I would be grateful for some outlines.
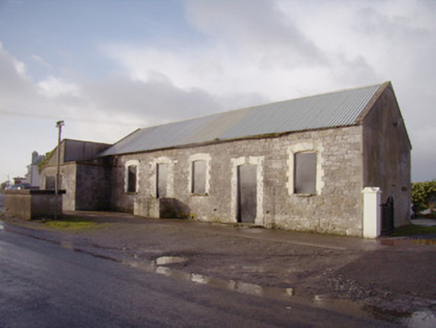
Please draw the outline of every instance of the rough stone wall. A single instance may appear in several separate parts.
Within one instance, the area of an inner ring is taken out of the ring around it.
[[[76,167],[75,163],[71,162],[69,163],[65,163],[60,165],[60,172],[59,190],[65,190],[65,194],[63,194],[63,203],[62,201],[64,211],[71,211],[75,210],[76,196]],[[47,189],[46,182],[47,178],[51,178],[54,182],[56,177],[57,169],[57,165],[51,165],[43,168],[40,175],[40,188],[43,190]],[[54,190],[54,184],[53,187]]]
[[[111,167],[103,161],[88,161],[86,162],[71,162],[65,163],[60,166],[60,189],[65,190],[63,197],[63,211],[86,210],[111,210]],[[47,166],[42,170],[40,178],[42,189],[45,189],[45,181],[47,177],[55,178],[57,166]]]
[[[136,159],[139,155],[133,157],[128,155],[120,157],[115,156],[112,161],[112,166],[111,184],[112,188],[111,195],[111,204],[112,210],[117,211],[124,212],[133,213],[134,209],[134,201],[137,196],[145,199],[146,196],[142,192],[140,196],[138,193],[129,193],[125,191],[126,168],[125,165],[129,160]],[[142,164],[138,169],[138,175],[141,175],[141,181],[146,173],[144,169],[141,170]],[[144,187],[139,186],[139,190],[144,189]]]
[[[30,192],[23,190],[12,190],[14,191],[6,190],[5,195],[5,214],[15,217],[20,218],[27,220],[31,220],[31,199]]]
[[[53,191],[35,190],[7,190],[5,193],[5,212],[9,215],[27,220],[42,218],[49,218],[62,213],[62,198],[60,194],[57,198]]]
[[[54,179],[56,175],[56,170],[57,170],[56,166],[47,166],[43,168],[40,174],[40,189],[48,189],[46,185],[46,182],[47,178],[51,178],[50,177]]]
[[[274,138],[264,138],[235,141],[181,149],[175,149],[118,156],[113,158],[112,191],[113,210],[133,212],[135,203],[147,204],[147,199],[153,200],[156,196],[156,165],[161,162],[169,164],[167,197],[176,199],[178,203],[192,218],[207,221],[236,222],[236,165],[258,165],[257,182],[260,187],[257,194],[257,215],[255,223],[263,226],[305,231],[311,231],[362,236],[362,197],[361,192],[363,188],[362,169],[362,130],[361,126],[349,127],[296,133]],[[316,151],[317,159],[317,193],[313,195],[294,194],[290,188],[293,184],[293,171],[290,167],[294,151]],[[202,195],[193,195],[190,191],[190,159],[196,154],[210,154],[209,193]],[[125,187],[126,162],[138,160],[139,187],[136,193],[127,193]]]
[[[110,210],[111,208],[110,200],[111,184],[110,185],[111,180],[110,176],[111,172],[111,168],[107,165],[95,163],[76,163],[76,188],[77,188],[75,200],[75,210]]]
[[[62,214],[63,200],[63,195],[56,196],[55,194],[41,192],[42,193],[37,192],[32,192],[31,197],[31,219],[41,218],[54,217]]]
[[[276,225],[290,229],[332,233],[361,236],[362,230],[362,196],[361,139],[361,126],[353,127],[315,131],[299,134],[290,134],[287,141],[289,148],[299,144],[312,143],[317,153],[317,194],[310,196],[295,194],[289,195],[285,198],[282,194],[278,197],[273,197],[277,190],[265,193],[271,195],[270,202],[276,202],[276,210],[271,210],[273,221]],[[276,174],[272,188],[276,189],[277,184],[281,181],[282,177]],[[276,173],[276,171],[270,171],[270,175]],[[288,170],[288,164],[284,170]],[[292,176],[287,177],[291,180]]]
[[[381,95],[364,119],[363,128],[364,146],[363,150],[364,174],[364,187],[379,187],[382,191],[382,202],[385,203],[388,197],[393,197],[394,201],[394,224],[396,227],[410,223],[411,186],[411,148],[407,133],[392,87],[389,85]]]
[[[76,208],[76,195],[77,197],[76,188],[76,176],[77,168],[75,163],[67,163],[60,166],[61,185],[61,189],[66,191],[63,197],[63,211],[74,211]]]

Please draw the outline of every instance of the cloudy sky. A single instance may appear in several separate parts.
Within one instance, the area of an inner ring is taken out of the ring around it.
[[[436,3],[430,0],[121,0],[0,0],[0,182],[25,173],[32,151],[47,152],[57,145],[56,121],[62,119],[66,122],[62,137],[67,138],[114,143],[137,128],[233,109],[343,89],[392,81],[412,142],[412,181],[424,181],[436,178]]]

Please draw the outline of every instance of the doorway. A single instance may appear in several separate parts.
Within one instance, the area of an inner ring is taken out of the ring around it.
[[[249,223],[255,223],[256,216],[257,212],[257,165],[242,165],[237,167],[237,218],[238,222]]]
[[[157,164],[156,173],[157,174],[156,179],[156,194],[157,198],[163,198],[167,197],[167,185],[168,165],[166,164]]]

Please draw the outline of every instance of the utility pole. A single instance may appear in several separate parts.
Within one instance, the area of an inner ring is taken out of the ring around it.
[[[64,126],[65,125],[63,120],[59,120],[61,121],[56,122],[56,128],[58,128],[58,137],[57,158],[57,169],[55,181],[55,219],[59,218],[58,217],[58,202],[60,174],[60,164],[61,148],[60,150],[61,138],[62,126]]]

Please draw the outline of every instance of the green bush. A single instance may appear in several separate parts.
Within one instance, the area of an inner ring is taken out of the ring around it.
[[[44,157],[37,165],[39,173],[41,173],[42,169],[47,165],[54,154],[55,152],[55,150],[50,151],[52,152],[47,152]]]
[[[429,201],[432,196],[436,196],[436,180],[432,180],[432,181],[412,183],[412,201],[415,206],[415,211],[418,212],[429,208]]]

